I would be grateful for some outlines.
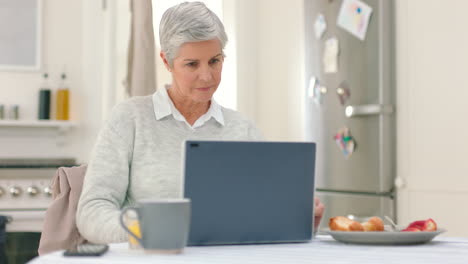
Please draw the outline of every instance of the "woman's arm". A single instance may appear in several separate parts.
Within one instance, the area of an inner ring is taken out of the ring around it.
[[[315,210],[314,211],[314,232],[317,232],[322,218],[325,210],[325,207],[318,197],[314,197]]]
[[[98,138],[85,176],[83,188],[79,202],[76,217],[77,226],[82,236],[92,243],[103,243],[122,242],[127,240],[127,236],[125,232],[121,227],[119,223],[119,217],[121,208],[125,201],[129,182],[129,165],[131,158],[131,147],[118,132],[114,127],[115,123],[111,119],[103,128]],[[121,127],[118,123],[117,127]]]

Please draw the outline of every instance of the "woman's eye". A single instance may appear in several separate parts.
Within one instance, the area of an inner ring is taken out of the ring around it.
[[[221,60],[217,59],[212,59],[211,61],[210,59],[210,64],[214,64],[219,62]]]
[[[190,67],[196,67],[197,66],[197,62],[192,62],[185,64]]]

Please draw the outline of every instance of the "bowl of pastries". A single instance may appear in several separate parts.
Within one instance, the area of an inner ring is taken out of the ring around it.
[[[436,222],[432,219],[414,221],[406,226],[398,226],[395,228],[391,228],[390,226],[386,226],[381,218],[376,216],[370,217],[367,221],[361,222],[342,216],[336,216],[329,219],[329,229],[325,231],[339,242],[363,244],[388,245],[405,244],[415,244],[426,243],[430,241],[436,236],[446,231],[444,228],[438,228]]]

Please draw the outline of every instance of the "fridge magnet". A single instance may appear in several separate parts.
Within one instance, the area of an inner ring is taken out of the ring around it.
[[[336,73],[338,70],[338,64],[339,46],[339,42],[337,38],[333,37],[326,40],[323,60],[324,66],[324,72],[327,73]]]
[[[308,98],[314,98],[316,83],[317,85],[318,81],[316,77],[312,76],[309,81],[309,83],[307,91]]]
[[[372,12],[372,8],[365,3],[359,0],[343,0],[339,13],[338,18],[337,24],[344,29],[361,40],[365,39],[366,34],[369,22]]]
[[[337,145],[347,160],[352,155],[356,149],[357,145],[355,140],[352,136],[348,127],[343,127],[335,134],[334,139]]]
[[[320,105],[323,101],[323,96],[327,93],[327,89],[325,86],[321,85],[319,81],[316,77],[312,76],[309,81],[309,84],[307,94],[309,98],[313,98],[316,104]]]
[[[337,89],[336,88],[337,95],[339,99],[341,105],[345,105],[347,101],[350,97],[350,90],[348,85],[346,81],[343,81]]]
[[[323,14],[319,14],[316,19],[315,24],[314,22],[315,35],[317,39],[321,39],[323,35],[327,28],[327,26],[324,15]]]
[[[317,85],[314,91],[314,99],[316,104],[321,105],[323,103],[323,99],[325,95],[327,92],[327,87],[319,84],[320,85]]]

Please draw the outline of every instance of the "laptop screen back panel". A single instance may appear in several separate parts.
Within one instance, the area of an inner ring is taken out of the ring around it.
[[[186,197],[192,199],[192,210],[191,231],[189,237],[189,245],[259,243],[307,241],[311,239],[312,229],[315,153],[315,143],[255,142],[244,142],[188,141],[186,145],[185,178],[184,188]]]

